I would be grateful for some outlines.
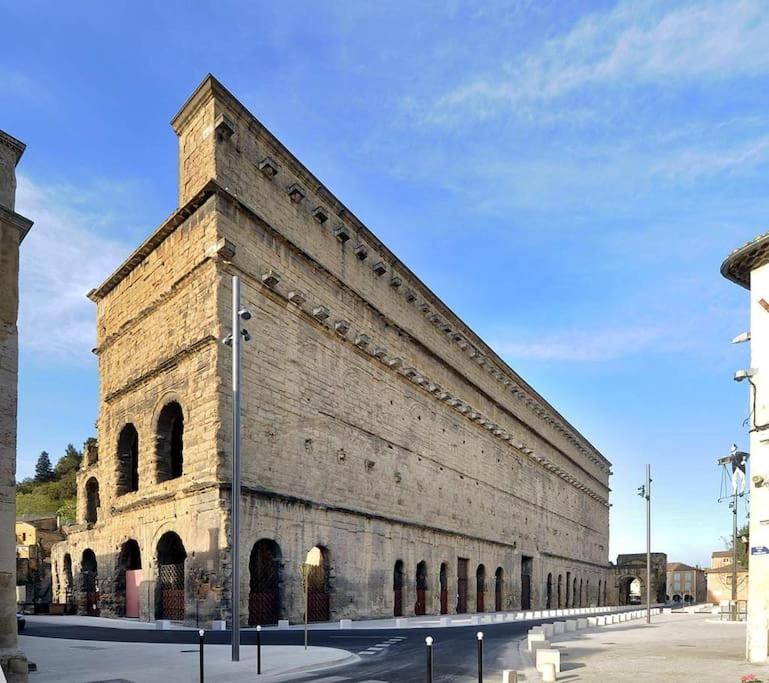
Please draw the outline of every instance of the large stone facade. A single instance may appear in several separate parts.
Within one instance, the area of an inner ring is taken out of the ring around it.
[[[558,575],[569,576],[571,605],[603,602],[607,575],[610,463],[467,327],[214,78],[207,77],[172,122],[179,139],[179,208],[90,298],[96,302],[100,382],[99,447],[85,458],[79,477],[79,522],[54,553],[55,584],[61,600],[69,586],[83,609],[93,609],[96,580],[101,614],[124,614],[129,601],[142,618],[182,617],[188,621],[230,618],[231,355],[221,341],[231,330],[231,276],[241,277],[243,303],[254,315],[245,325],[254,339],[243,343],[241,533],[241,623],[302,619],[304,595],[300,567],[310,547],[321,547],[324,566],[309,578],[311,619],[505,609],[546,604]],[[135,585],[139,599],[127,595],[126,584]]]
[[[16,167],[26,145],[0,130],[0,664],[9,681],[27,681],[27,662],[17,649],[16,603],[15,490],[17,418],[18,348],[17,321],[18,307],[19,247],[32,222],[15,212]]]

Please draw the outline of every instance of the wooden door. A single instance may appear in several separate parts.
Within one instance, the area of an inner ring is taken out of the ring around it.
[[[459,614],[467,613],[468,579],[468,560],[464,558],[458,558],[457,569],[457,607],[456,612]]]
[[[139,598],[140,594],[139,590],[142,578],[142,569],[136,570],[126,570],[125,574],[126,586],[125,601],[126,599],[125,610],[125,617],[138,618],[140,614],[140,602]]]

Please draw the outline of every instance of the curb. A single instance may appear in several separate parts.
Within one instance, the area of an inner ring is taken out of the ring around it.
[[[319,671],[349,665],[361,661],[359,656],[349,651],[348,650],[346,655],[322,663],[305,665],[284,670],[264,675],[260,680],[273,681],[279,681],[288,676],[293,676],[300,673],[306,673]]]

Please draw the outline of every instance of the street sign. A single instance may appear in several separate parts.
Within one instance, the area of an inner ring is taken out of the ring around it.
[[[765,546],[755,546],[751,548],[751,555],[769,555],[769,549]]]

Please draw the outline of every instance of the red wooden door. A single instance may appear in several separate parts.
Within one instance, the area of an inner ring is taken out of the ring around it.
[[[448,614],[448,593],[447,589],[442,589],[440,592],[440,614]]]
[[[142,578],[142,570],[126,570],[125,574],[126,586],[125,601],[126,599],[125,612],[125,617],[139,618],[139,609],[140,605],[139,596],[139,590]]]
[[[458,558],[457,575],[457,614],[467,613],[468,579],[467,575],[468,567],[468,560],[463,558]]]
[[[420,616],[426,614],[426,590],[422,589],[417,589],[417,597],[414,609],[415,615]]]
[[[477,591],[476,606],[476,611],[480,613],[485,611],[484,596],[484,592],[480,590]]]

